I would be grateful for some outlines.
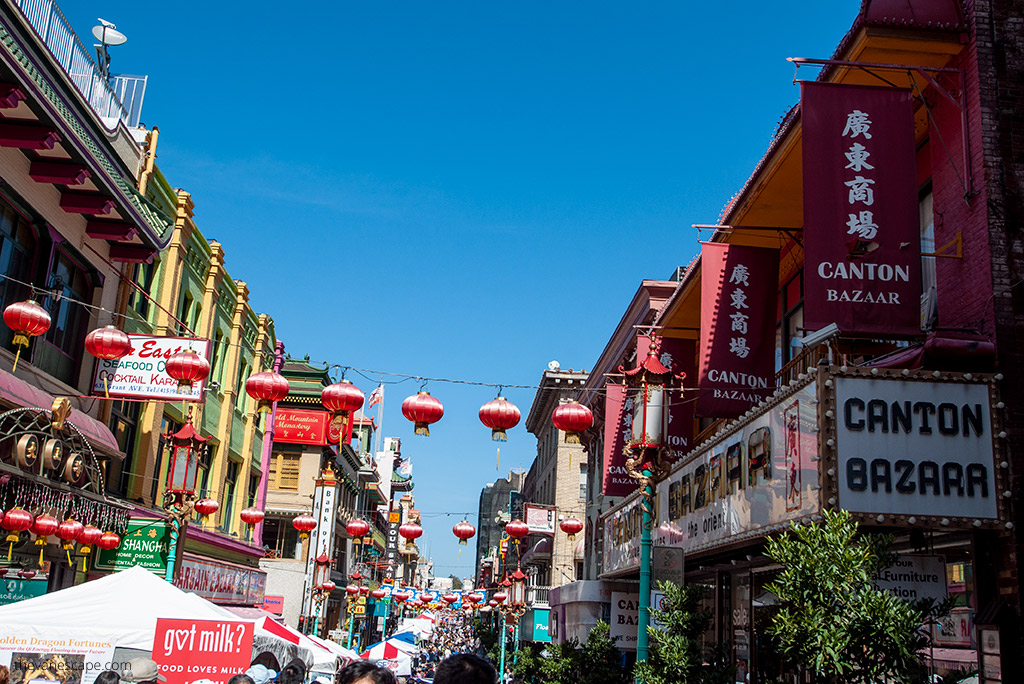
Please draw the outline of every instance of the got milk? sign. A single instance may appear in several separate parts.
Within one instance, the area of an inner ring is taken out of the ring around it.
[[[215,621],[158,618],[152,653],[153,660],[157,663],[159,671],[166,679],[166,684],[188,684],[200,679],[209,679],[218,684],[223,684],[234,675],[246,671],[251,661],[254,624],[247,622]]]

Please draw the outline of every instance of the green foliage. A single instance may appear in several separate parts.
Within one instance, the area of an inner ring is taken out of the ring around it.
[[[919,676],[921,667],[917,654],[927,643],[927,637],[920,628],[930,613],[927,606],[913,605],[875,587],[873,582],[880,570],[891,565],[894,558],[887,550],[892,538],[857,534],[857,525],[846,511],[827,512],[822,524],[792,525],[788,534],[767,541],[766,554],[784,567],[777,577],[767,588],[784,603],[768,629],[787,657],[816,675],[821,682],[851,684],[908,680]]]
[[[623,665],[622,653],[616,648],[614,639],[610,638],[610,626],[602,621],[597,624],[590,632],[580,651],[581,663],[580,684],[624,684],[630,680],[629,672]]]
[[[515,661],[512,667],[515,680],[531,684],[627,684],[629,680],[628,670],[622,666],[622,657],[609,634],[609,625],[600,621],[582,645],[575,638],[559,644],[530,645],[516,653],[514,659],[507,653],[507,662]],[[542,650],[547,650],[548,656],[539,655]]]
[[[452,580],[452,586],[453,590],[463,590],[463,584],[462,579],[453,574],[448,577]]]
[[[646,684],[727,684],[733,681],[733,670],[729,664],[727,651],[718,645],[705,654],[701,638],[711,625],[713,615],[700,609],[700,603],[704,596],[705,588],[698,586],[683,587],[669,582],[661,582],[658,587],[665,595],[661,610],[652,610],[652,620],[655,624],[649,628],[650,650],[648,661],[636,664],[635,671],[637,681]]]

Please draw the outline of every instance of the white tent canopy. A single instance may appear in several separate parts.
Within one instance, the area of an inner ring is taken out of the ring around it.
[[[272,650],[283,666],[290,657],[299,657],[313,668],[332,672],[338,656],[312,643],[300,644],[262,627],[261,622],[243,618],[196,595],[185,592],[148,571],[134,567],[95,580],[30,599],[0,607],[0,643],[23,644],[24,649],[47,650],[62,640],[73,639],[108,642],[119,648],[151,651],[158,618],[256,622],[254,655],[261,650]]]

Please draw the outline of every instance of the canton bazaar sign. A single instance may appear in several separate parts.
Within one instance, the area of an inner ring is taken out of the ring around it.
[[[256,568],[249,568],[186,556],[183,560],[179,573],[173,584],[183,590],[214,602],[223,604],[260,605],[265,601],[266,573]]]
[[[127,356],[114,360],[99,359],[96,365],[92,389],[94,394],[159,400],[164,401],[203,401],[206,380],[193,383],[191,391],[177,392],[178,383],[166,373],[165,366],[166,360],[176,353],[190,349],[209,360],[209,339],[169,337],[130,334],[131,350]]]

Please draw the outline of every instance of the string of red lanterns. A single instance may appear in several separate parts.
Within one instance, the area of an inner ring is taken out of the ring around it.
[[[178,352],[170,356],[165,363],[165,372],[178,382],[177,391],[180,394],[191,392],[193,383],[201,382],[209,376],[211,368],[206,358],[198,354],[195,350],[187,349]]]
[[[581,521],[573,517],[569,517],[561,520],[559,526],[561,530],[567,534],[567,538],[571,541],[575,539],[576,534],[583,530],[584,526]]]
[[[467,540],[471,538],[475,535],[476,531],[475,527],[466,520],[462,520],[453,527],[453,533],[459,540],[459,545],[463,546],[467,545]]]
[[[308,514],[302,514],[293,519],[292,523],[293,527],[300,533],[300,539],[307,539],[311,531],[317,527],[317,520]]]
[[[34,300],[13,303],[4,309],[3,318],[6,325],[11,328],[14,333],[12,342],[17,349],[12,372],[16,370],[21,351],[29,346],[29,338],[46,334],[51,324],[51,318],[48,312]]]
[[[443,418],[444,410],[442,403],[426,391],[421,391],[407,398],[403,401],[401,409],[404,417],[414,423],[414,433],[417,435],[430,436],[429,426]]]
[[[275,402],[285,399],[289,393],[290,387],[288,380],[282,375],[274,371],[264,371],[251,375],[245,383],[245,390],[250,397],[258,402],[257,407],[257,412],[269,412]]]
[[[484,404],[479,411],[479,420],[487,427],[492,428],[492,441],[507,441],[506,431],[519,424],[521,417],[521,412],[514,404],[503,397],[499,396],[493,400]]]
[[[593,414],[589,408],[575,401],[570,401],[557,407],[552,413],[552,421],[556,428],[565,432],[565,443],[580,444],[579,433],[583,432],[593,426]]]

